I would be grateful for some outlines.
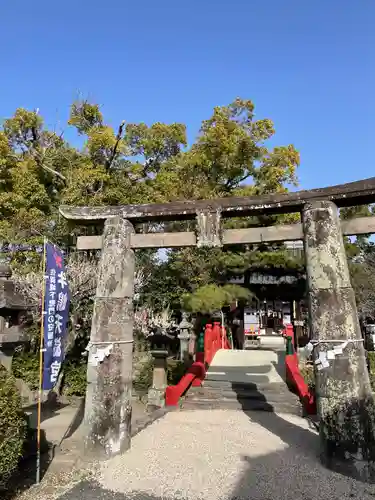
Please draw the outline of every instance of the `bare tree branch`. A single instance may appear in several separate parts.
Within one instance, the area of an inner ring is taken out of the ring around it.
[[[56,171],[46,165],[42,162],[39,165],[40,167],[58,177],[63,181],[66,182],[67,180],[65,176],[59,172]]]
[[[116,141],[110,156],[107,160],[106,163],[105,167],[107,171],[110,169],[116,157],[117,152],[119,144],[122,138],[125,123],[124,119],[119,126],[118,131],[116,137]]]
[[[242,182],[252,175],[250,172],[248,172],[240,178],[228,179],[224,185],[224,188],[228,190],[230,190],[234,187]]]
[[[31,131],[33,139],[32,138],[33,146],[33,156],[39,167],[51,173],[59,178],[66,183],[67,181],[66,177],[52,168],[46,165],[46,154],[52,147],[52,141],[48,144],[43,144],[43,141],[36,127],[32,127]]]

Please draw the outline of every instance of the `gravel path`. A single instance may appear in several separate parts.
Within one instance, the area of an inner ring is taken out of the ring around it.
[[[209,500],[235,499],[260,500],[329,500],[356,498],[363,500],[375,500],[375,487],[360,483],[324,469],[317,459],[318,436],[309,426],[309,422],[297,416],[261,412],[245,413],[233,410],[190,411],[171,412],[135,436],[130,451],[103,464],[95,479],[83,481],[63,496],[59,500],[147,500],[170,499]]]

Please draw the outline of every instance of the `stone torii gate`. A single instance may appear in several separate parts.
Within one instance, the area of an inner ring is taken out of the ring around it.
[[[375,233],[375,217],[364,217],[340,222],[337,208],[371,203],[375,201],[375,178],[326,188],[262,196],[192,201],[180,201],[163,204],[132,205],[108,207],[61,207],[60,212],[66,219],[84,225],[104,223],[103,236],[82,236],[77,239],[77,250],[102,249],[98,273],[98,280],[89,349],[88,372],[85,419],[86,447],[98,457],[107,457],[127,450],[130,446],[133,322],[134,248],[202,247],[304,240],[312,338],[315,343],[315,359],[327,357],[326,353],[336,345],[339,354],[321,369],[316,371],[317,398],[323,458],[328,466],[360,472],[361,477],[369,477],[375,468],[374,433],[368,426],[372,396],[354,295],[351,285],[342,235]],[[301,224],[241,229],[221,229],[221,219],[262,214],[301,212]],[[133,223],[193,220],[197,222],[196,231],[136,234]]]

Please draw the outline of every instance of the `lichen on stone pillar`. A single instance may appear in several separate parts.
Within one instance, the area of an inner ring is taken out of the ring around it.
[[[197,248],[208,247],[222,247],[221,234],[221,212],[218,208],[217,210],[201,210],[197,211]]]
[[[109,457],[125,451],[130,447],[132,386],[133,312],[134,279],[135,261],[134,252],[130,246],[130,237],[134,230],[130,223],[120,217],[114,217],[106,220],[103,237],[103,246],[98,271],[98,280],[93,314],[88,357],[86,404],[84,424],[86,437],[85,444],[86,451],[99,459]]]
[[[375,478],[374,406],[354,294],[352,289],[337,207],[330,201],[307,203],[302,213],[306,262],[311,335],[315,347],[313,352],[316,363],[316,391],[318,412],[320,420],[321,458],[327,466],[337,471],[362,480],[373,482]],[[319,363],[319,359],[325,359],[324,364]],[[333,351],[335,347],[338,354],[333,355]]]

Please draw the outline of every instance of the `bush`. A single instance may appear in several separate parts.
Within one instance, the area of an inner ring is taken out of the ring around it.
[[[172,385],[176,385],[181,379],[185,374],[187,370],[186,364],[180,361],[172,361],[168,366],[168,371],[167,375],[168,379],[168,384]]]
[[[75,396],[82,397],[86,394],[87,376],[87,363],[82,361],[78,363],[68,362],[64,365],[64,370],[63,391],[66,396]]]
[[[367,352],[368,361],[369,371],[370,382],[372,387],[372,390],[375,391],[375,352]]]
[[[39,383],[39,355],[31,352],[26,352],[22,351],[15,354],[12,361],[12,370],[13,374],[16,378],[21,379],[29,386],[30,390],[34,390],[38,389]]]
[[[8,479],[17,466],[22,454],[27,431],[27,420],[21,408],[21,397],[16,387],[15,378],[11,375],[0,365],[0,488],[4,488]]]
[[[146,355],[141,357],[137,357],[137,359],[133,361],[134,367],[133,382],[133,386],[136,391],[142,392],[146,392],[150,388],[152,384],[153,374],[153,361],[152,356],[145,352]]]
[[[370,373],[375,375],[375,352],[369,351],[371,352],[367,352],[369,367],[369,371]]]

